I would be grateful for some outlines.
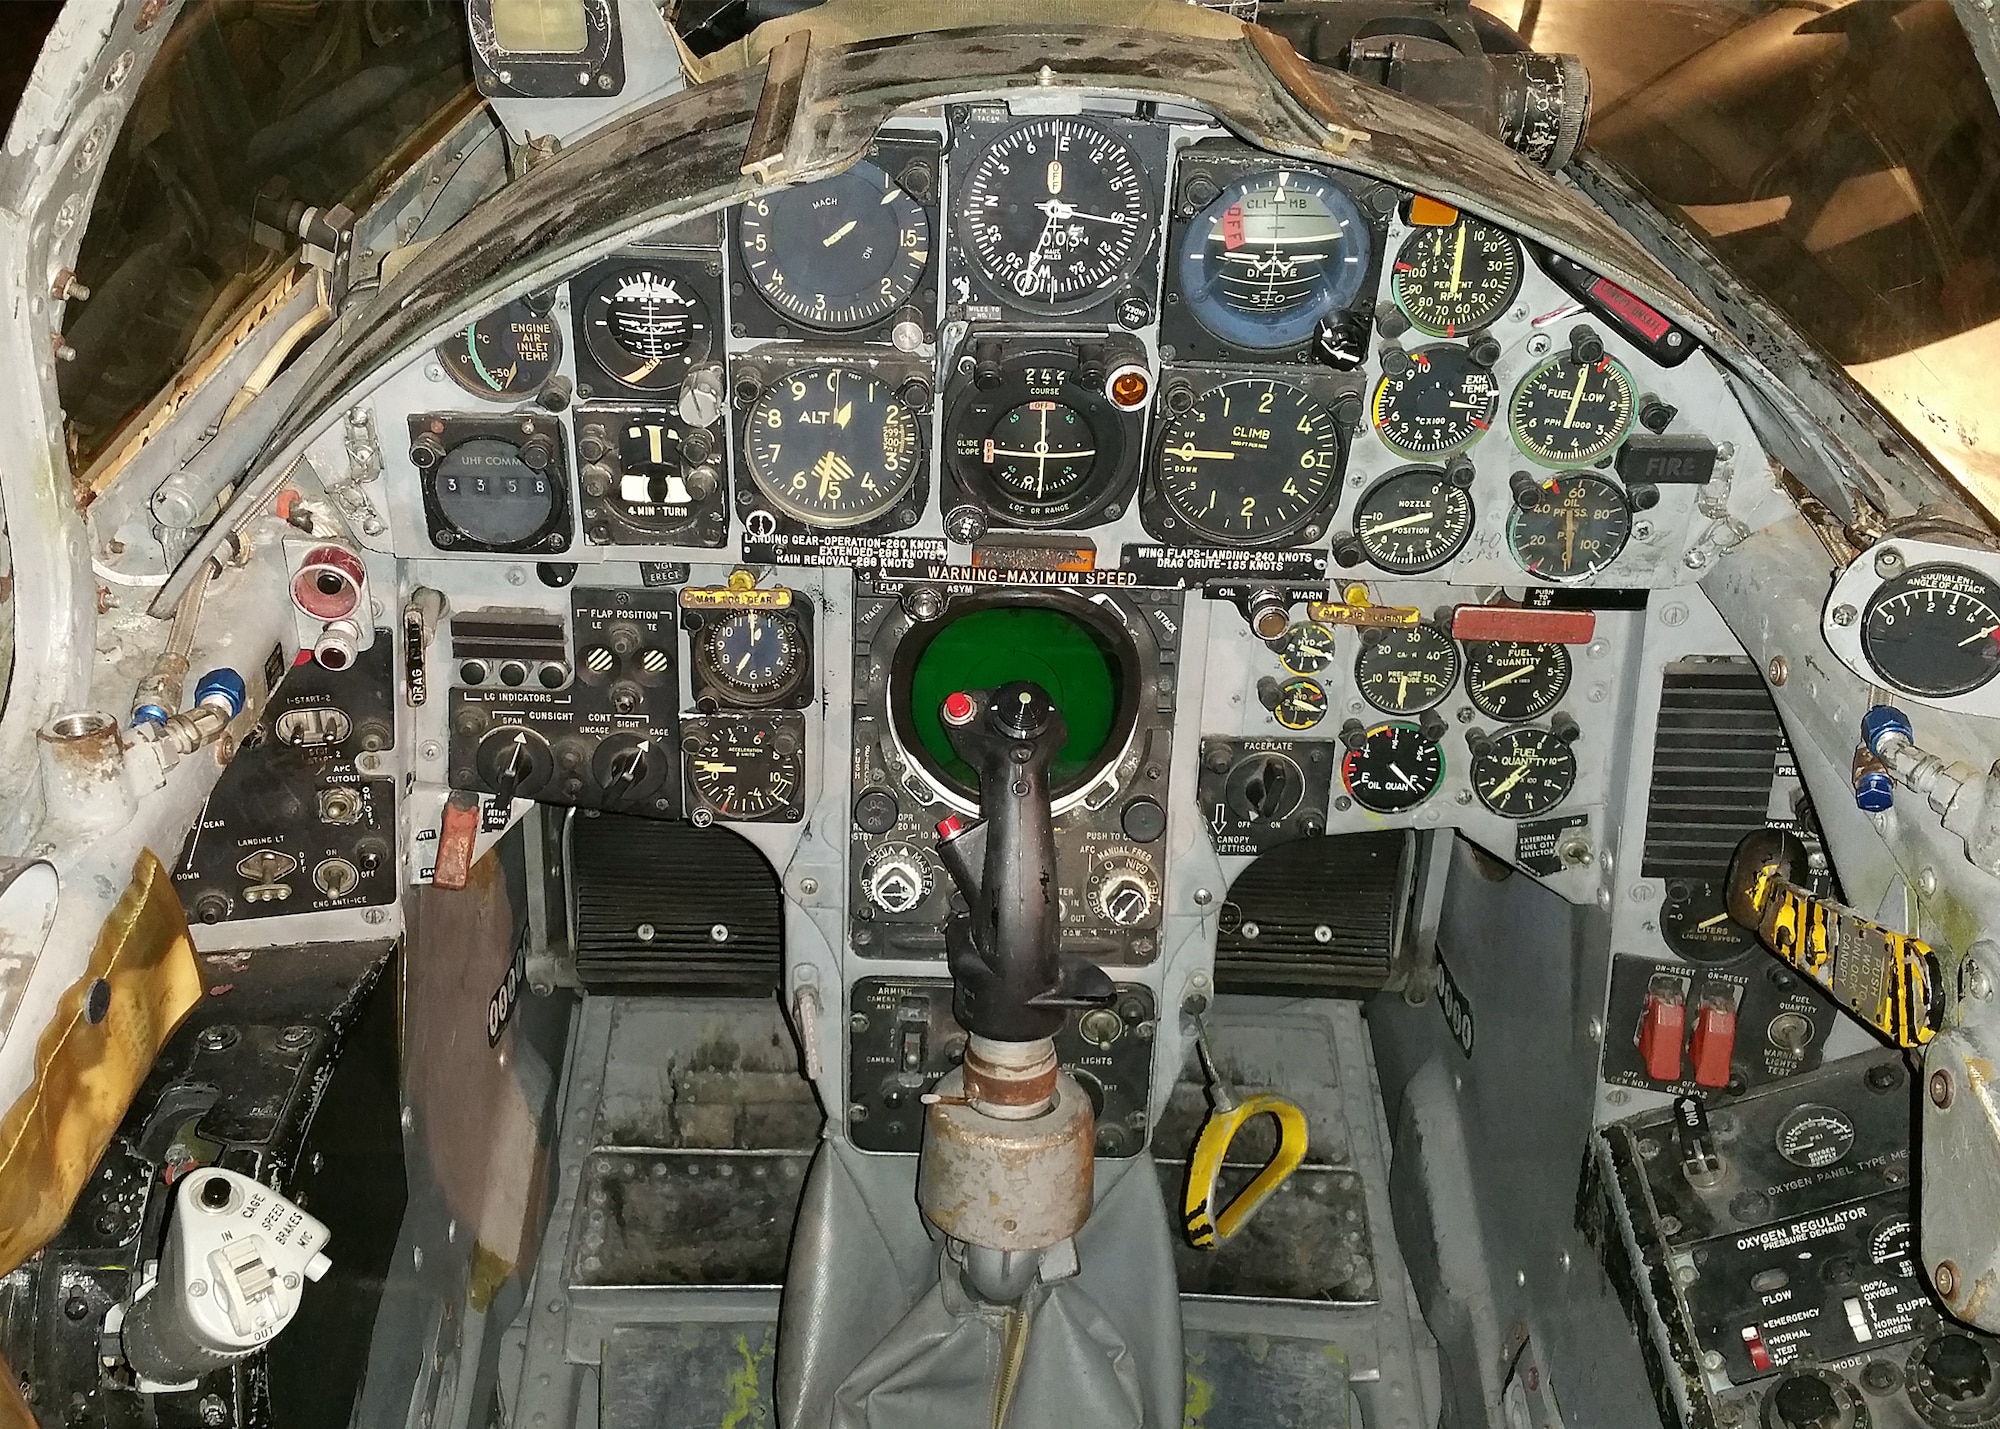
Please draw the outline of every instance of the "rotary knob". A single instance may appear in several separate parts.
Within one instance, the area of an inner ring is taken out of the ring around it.
[[[921,904],[930,892],[934,882],[929,860],[922,851],[908,844],[888,843],[879,847],[868,859],[863,870],[863,888],[870,902],[887,912],[900,914],[909,912]]]
[[[1096,916],[1119,926],[1132,927],[1144,922],[1159,902],[1158,878],[1150,865],[1138,859],[1121,858],[1108,861],[1101,865],[1093,877],[1088,892],[1090,905]]]

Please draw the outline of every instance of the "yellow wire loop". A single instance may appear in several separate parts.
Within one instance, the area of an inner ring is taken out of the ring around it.
[[[1268,1091],[1245,1095],[1235,1106],[1215,1109],[1204,1125],[1192,1157],[1184,1207],[1184,1226],[1191,1246],[1212,1250],[1236,1234],[1265,1200],[1301,1165],[1308,1149],[1308,1126],[1304,1112],[1292,1102]],[[1218,1212],[1215,1205],[1225,1155],[1239,1131],[1254,1117],[1269,1113],[1279,1127],[1278,1147],[1269,1163],[1234,1200]]]

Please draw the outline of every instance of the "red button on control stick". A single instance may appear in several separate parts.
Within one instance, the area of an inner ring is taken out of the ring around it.
[[[954,692],[946,697],[943,703],[943,718],[946,723],[955,726],[963,726],[971,722],[976,713],[976,705],[970,696],[963,692]]]
[[[1695,1082],[1703,1087],[1718,1088],[1727,1086],[1731,1076],[1730,1065],[1737,1025],[1737,1013],[1732,1007],[1716,1003],[1704,1003],[1698,1011],[1690,1046]]]

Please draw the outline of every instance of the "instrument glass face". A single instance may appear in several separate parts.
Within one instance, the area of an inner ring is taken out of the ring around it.
[[[585,300],[583,334],[592,357],[614,380],[634,390],[661,391],[676,388],[689,366],[707,359],[713,339],[713,320],[706,304],[681,277],[652,266],[637,264],[602,277]]]
[[[1028,119],[999,134],[971,165],[955,211],[964,244],[983,277],[1029,311],[1054,313],[1082,308],[1113,291],[1133,275],[1149,249],[1157,217],[1154,183],[1136,151],[1122,139],[1082,117],[1051,116]]]
[[[1623,492],[1607,478],[1574,471],[1558,473],[1544,481],[1530,506],[1517,505],[1509,514],[1508,535],[1511,552],[1523,569],[1542,579],[1557,582],[1586,580],[1607,568],[1623,550],[1631,534],[1632,510]]]
[[[1392,268],[1391,287],[1395,302],[1417,330],[1432,336],[1453,337],[1488,326],[1505,312],[1520,290],[1524,262],[1519,244],[1509,233],[1463,214],[1449,226],[1419,228],[1400,247]]]
[[[1441,704],[1457,683],[1461,660],[1457,644],[1446,631],[1427,623],[1408,627],[1371,629],[1363,633],[1355,670],[1356,688],[1371,706],[1391,714],[1418,713]]]
[[[993,481],[1007,494],[1033,507],[1066,502],[1086,485],[1097,463],[1097,436],[1087,417],[1068,405],[1051,399],[1036,399],[1014,407],[1000,417],[985,440],[982,453]]]
[[[563,353],[559,327],[548,310],[518,300],[468,325],[435,349],[440,365],[456,384],[473,395],[498,400],[517,398],[534,393],[556,369]]]
[[[1288,672],[1297,675],[1317,675],[1331,664],[1335,655],[1335,637],[1332,628],[1314,621],[1302,621],[1292,625],[1282,638],[1279,653],[1280,662]]]
[[[1370,415],[1381,441],[1393,451],[1414,458],[1440,457],[1465,449],[1489,430],[1498,411],[1500,389],[1490,370],[1475,362],[1465,347],[1444,342],[1415,349],[1398,372],[1386,373],[1376,384]]]
[[[882,379],[863,371],[831,364],[801,368],[780,378],[759,397],[747,416],[744,447],[747,468],[757,491],[781,513],[806,525],[830,528],[855,527],[884,516],[906,496],[922,467],[922,444],[918,417]]]
[[[1188,223],[1179,250],[1183,297],[1202,326],[1226,342],[1256,350],[1292,349],[1311,338],[1320,321],[1353,305],[1365,281],[1373,246],[1369,226],[1348,193],[1329,178],[1305,171],[1277,169],[1247,175],[1231,182]]]
[[[1579,362],[1567,354],[1549,359],[1529,373],[1516,390],[1509,408],[1511,430],[1522,453],[1546,466],[1584,466],[1612,453],[1632,426],[1636,404],[1634,381],[1623,366],[1607,356],[1593,363]]]
[[[1933,698],[1960,696],[1982,687],[2000,673],[2000,585],[1976,570],[1952,563],[1937,562],[1912,567],[1878,587],[1868,602],[1861,621],[1861,642],[1864,655],[1886,683],[1905,693]]]
[[[785,735],[747,722],[723,721],[710,724],[696,737],[688,754],[689,779],[697,795],[721,817],[748,821],[769,818],[784,812],[798,795],[802,780],[802,758],[794,740]]]
[[[1511,723],[1537,718],[1553,709],[1568,689],[1572,667],[1568,649],[1560,644],[1511,641],[1466,641],[1464,681],[1468,700],[1477,711],[1487,717]]]
[[[822,331],[853,331],[882,320],[911,298],[927,267],[931,244],[930,223],[925,209],[876,164],[864,160],[843,173],[812,184],[766,194],[743,205],[738,222],[738,254],[751,281],[773,309],[796,322]]]
[[[530,540],[555,518],[558,498],[553,475],[532,469],[521,458],[519,446],[495,437],[478,437],[458,443],[446,450],[428,476],[441,516],[467,541],[480,546],[509,548]]]
[[[1377,813],[1394,814],[1416,807],[1434,794],[1445,778],[1442,748],[1415,723],[1388,722],[1367,730],[1359,747],[1347,750],[1342,763],[1342,780],[1350,796],[1363,807]]]
[[[1462,550],[1472,534],[1474,509],[1471,494],[1436,467],[1420,467],[1389,475],[1362,496],[1354,518],[1354,535],[1370,563],[1392,574],[1418,574],[1446,564]]]
[[[764,702],[784,697],[795,689],[804,672],[804,647],[797,628],[788,617],[763,611],[745,610],[733,612],[705,631],[700,651],[702,666],[713,682],[745,701]]]
[[[1285,680],[1278,688],[1272,714],[1279,725],[1288,730],[1301,731],[1313,728],[1323,719],[1328,707],[1328,698],[1324,688],[1315,680],[1301,675]]]
[[[1169,423],[1159,454],[1160,492],[1172,512],[1202,537],[1230,544],[1255,544],[1281,539],[1311,524],[1337,492],[1343,463],[1342,431],[1329,411],[1299,387],[1273,380],[1239,379],[1209,389]]]
[[[1533,727],[1506,730],[1494,736],[1473,754],[1468,774],[1477,798],[1491,811],[1511,820],[1535,817],[1552,811],[1568,796],[1576,781],[1577,762],[1570,744],[1549,731]]]

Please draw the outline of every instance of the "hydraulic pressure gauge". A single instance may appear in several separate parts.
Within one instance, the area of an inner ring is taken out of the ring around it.
[[[1533,370],[1516,389],[1509,410],[1511,430],[1522,453],[1546,466],[1578,466],[1591,464],[1615,450],[1632,425],[1636,403],[1633,381],[1622,365],[1607,356],[1588,363],[1566,354],[1552,358]]]
[[[1365,700],[1376,708],[1392,714],[1414,714],[1434,707],[1445,699],[1456,683],[1461,663],[1457,644],[1445,630],[1429,623],[1400,628],[1364,628],[1355,671],[1356,686]]]
[[[1499,318],[1518,294],[1524,269],[1521,247],[1509,233],[1463,214],[1449,226],[1418,228],[1403,242],[1392,268],[1392,295],[1414,328],[1431,336],[1455,337],[1486,326]]]
[[[1511,723],[1537,718],[1555,707],[1569,686],[1572,665],[1567,648],[1561,644],[1508,641],[1468,641],[1464,643],[1465,666],[1464,677],[1467,699],[1480,714]]]
[[[1150,248],[1156,226],[1155,183],[1137,152],[1124,140],[1085,118],[1069,116],[1032,117],[1000,133],[971,164],[956,209],[956,223],[980,276],[1025,309],[1051,314],[1083,308],[1130,279]]]
[[[562,354],[561,334],[546,305],[521,299],[475,321],[443,342],[435,351],[441,366],[457,385],[473,395],[495,399],[511,399],[533,394],[555,370]]]
[[[1281,640],[1278,651],[1280,662],[1288,672],[1298,675],[1316,675],[1332,663],[1335,651],[1333,630],[1327,626],[1313,621],[1303,621],[1290,626]]]
[[[1231,545],[1260,545],[1282,540],[1303,528],[1307,538],[1319,535],[1319,520],[1337,496],[1343,463],[1343,431],[1327,408],[1297,386],[1272,380],[1247,378],[1224,382],[1206,391],[1168,425],[1159,454],[1160,491],[1169,509],[1199,537]]]
[[[1866,606],[1861,623],[1862,652],[1884,682],[1905,693],[1932,698],[1949,698],[1980,688],[2000,673],[2000,584],[1968,566],[1940,562],[1914,566],[1878,587]]]
[[[768,193],[744,204],[738,223],[738,253],[755,288],[777,312],[804,325],[825,331],[853,331],[883,319],[912,296],[927,266],[931,242],[929,220],[922,206],[873,162],[862,161],[839,175],[811,184]]]
[[[688,776],[694,795],[715,817],[739,821],[757,821],[793,817],[802,786],[803,760],[797,735],[748,718],[711,721],[686,737]]]
[[[1356,745],[1347,750],[1341,766],[1343,783],[1355,802],[1376,813],[1395,814],[1414,808],[1435,793],[1445,777],[1442,748],[1417,723],[1389,722],[1367,730]]]
[[[1508,538],[1513,555],[1525,571],[1544,579],[1557,582],[1586,580],[1605,569],[1622,552],[1631,532],[1632,510],[1623,492],[1608,479],[1583,472],[1570,471],[1555,474],[1523,494],[1509,515]]]
[[[1324,689],[1315,679],[1296,675],[1278,685],[1273,695],[1272,712],[1278,724],[1288,730],[1301,731],[1313,728],[1322,720],[1328,708],[1328,698]]]
[[[1464,346],[1441,342],[1416,349],[1399,364],[1385,363],[1385,372],[1375,388],[1370,415],[1378,436],[1392,451],[1414,458],[1443,457],[1469,446],[1490,428],[1499,408],[1500,389],[1490,370],[1476,361]]]
[[[808,526],[834,529],[860,526],[888,514],[906,496],[922,468],[921,421],[883,378],[856,368],[827,364],[804,367],[780,377],[751,407],[745,425],[743,451],[749,474],[759,494],[782,514]]]
[[[1463,549],[1472,532],[1474,509],[1470,493],[1438,467],[1413,467],[1387,476],[1363,495],[1354,516],[1354,536],[1364,555],[1378,568],[1394,574],[1418,574],[1446,564]]]
[[[1178,250],[1181,287],[1190,311],[1213,336],[1243,348],[1266,351],[1298,347],[1311,338],[1319,322],[1354,305],[1368,273],[1372,246],[1369,226],[1351,197],[1330,178],[1299,170],[1276,169],[1249,174],[1226,185],[1187,225]]]
[[[600,278],[585,300],[581,334],[592,358],[619,384],[641,391],[666,391],[678,386],[688,367],[707,358],[713,338],[712,319],[706,304],[686,279],[652,265],[637,263],[617,267]]]
[[[1493,812],[1509,819],[1533,818],[1553,810],[1572,791],[1577,773],[1577,761],[1570,743],[1550,731],[1530,726],[1507,730],[1480,742],[1474,749],[1468,776],[1479,801]]]
[[[806,673],[804,642],[794,621],[785,614],[750,609],[735,611],[703,630],[694,652],[702,680],[728,694],[735,703],[753,705],[777,703],[793,692]]]

